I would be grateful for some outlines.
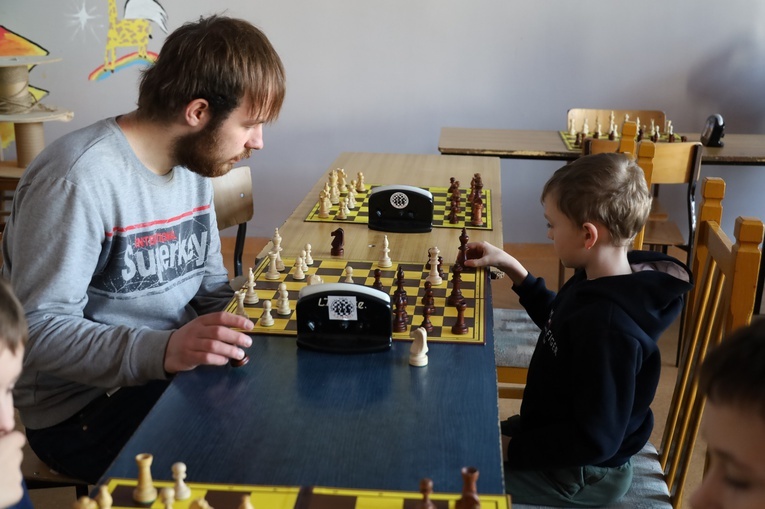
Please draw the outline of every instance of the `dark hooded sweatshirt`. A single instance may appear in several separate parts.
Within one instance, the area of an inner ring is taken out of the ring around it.
[[[508,451],[508,467],[512,469],[548,469],[589,465],[615,467],[624,464],[646,444],[653,428],[653,415],[650,409],[660,377],[661,362],[657,339],[681,312],[685,293],[692,289],[691,276],[687,267],[671,257],[651,251],[632,251],[627,256],[633,270],[632,274],[588,279],[581,269],[556,293],[546,289],[543,279],[529,275],[515,290],[533,321],[542,329],[530,363],[520,416],[514,425]]]

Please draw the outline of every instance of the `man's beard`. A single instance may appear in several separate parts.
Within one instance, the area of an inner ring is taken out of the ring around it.
[[[178,164],[186,167],[193,172],[205,177],[218,177],[224,175],[230,171],[235,163],[229,158],[221,160],[221,155],[218,149],[219,143],[219,125],[209,125],[200,131],[182,136],[175,140],[173,148],[174,159]],[[246,149],[236,157],[240,160],[250,157],[251,149]]]

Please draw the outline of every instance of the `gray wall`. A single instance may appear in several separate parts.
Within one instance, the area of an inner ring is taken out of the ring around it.
[[[435,153],[441,126],[563,130],[568,107],[663,109],[678,132],[698,132],[710,113],[722,113],[730,133],[762,133],[765,129],[765,4],[751,0],[704,0],[620,2],[601,0],[558,1],[478,0],[391,0],[376,2],[353,0],[159,0],[168,14],[169,31],[202,14],[218,12],[245,18],[263,28],[282,57],[288,73],[288,94],[280,119],[266,130],[264,150],[247,161],[253,168],[257,212],[248,233],[268,237],[342,151]],[[45,124],[47,141],[103,117],[129,111],[135,104],[138,67],[126,68],[101,81],[88,81],[87,75],[102,62],[108,24],[106,0],[0,0],[0,24],[42,45],[63,61],[36,67],[31,74],[32,84],[52,91],[45,102],[74,110],[73,122]],[[537,194],[559,162],[502,161],[505,242],[544,242],[544,222]],[[765,187],[764,168],[709,166],[701,174],[721,176],[728,182],[724,227],[730,233],[736,215],[765,216],[765,205],[759,194]],[[159,52],[165,34],[155,24],[149,50]],[[74,15],[81,10],[93,17],[82,28]],[[682,206],[675,204],[672,215],[682,220]],[[680,194],[668,193],[666,197],[682,200]],[[121,17],[124,2],[117,0]]]

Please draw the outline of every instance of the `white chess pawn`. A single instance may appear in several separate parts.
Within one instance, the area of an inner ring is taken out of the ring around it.
[[[329,218],[329,211],[330,207],[327,204],[329,203],[326,192],[322,190],[319,196],[319,202],[318,217],[324,219]]]
[[[166,487],[161,489],[161,499],[166,509],[173,509],[173,505],[175,501],[175,495],[174,488]]]
[[[277,301],[277,314],[281,316],[287,316],[291,314],[292,310],[290,309],[288,293],[287,288],[285,283],[280,283],[278,289],[279,297]]]
[[[341,197],[340,199],[339,197],[339,210],[336,216],[334,216],[338,219],[347,219],[348,215],[348,210],[345,197]]]
[[[244,302],[245,296],[245,292],[241,290],[237,290],[235,294],[237,305],[236,310],[236,314],[246,317],[248,316],[245,309]]]
[[[311,285],[322,284],[323,282],[322,278],[317,274],[313,274],[309,277],[308,281],[308,285]]]
[[[176,500],[185,500],[189,498],[191,494],[191,489],[185,484],[186,472],[187,468],[185,464],[181,462],[176,462],[171,467],[175,483],[174,486],[175,496]]]
[[[99,491],[94,501],[98,504],[99,509],[111,509],[113,503],[113,499],[106,485],[102,485],[99,487]]]
[[[304,273],[308,271],[309,266],[306,260],[307,253],[305,249],[304,249],[300,251],[300,258],[302,261],[301,268]]]
[[[263,312],[260,318],[260,324],[265,327],[269,327],[274,325],[274,319],[271,314],[272,305],[270,300],[264,300],[263,305]]]
[[[339,168],[337,172],[338,174],[339,185],[338,185],[340,193],[346,193],[348,189],[347,187],[346,178],[347,177],[345,172],[343,168]]]
[[[307,243],[305,246],[306,257],[305,258],[305,262],[308,266],[312,266],[314,262],[313,257],[312,259],[311,253],[312,247],[310,243]]]
[[[389,242],[386,234],[384,237],[382,255],[378,262],[378,266],[382,268],[387,268],[392,266],[392,261],[388,254],[390,250],[389,247]]]
[[[275,280],[280,279],[281,275],[277,268],[277,263],[276,261],[277,257],[277,253],[271,250],[268,254],[269,260],[269,264],[268,269],[265,275],[265,279],[270,280]]]
[[[345,277],[344,282],[347,283],[354,283],[353,276],[353,270],[352,266],[348,265],[345,268]]]
[[[305,274],[302,269],[303,262],[300,256],[298,256],[295,262],[293,275],[293,279],[296,280],[301,281],[305,279]]]
[[[356,191],[359,193],[364,192],[366,189],[364,181],[364,176],[362,172],[358,172],[357,174],[356,187]]]
[[[427,331],[422,326],[411,331],[410,336],[413,340],[410,350],[409,360],[409,364],[416,367],[422,367],[428,365],[428,359],[427,354],[428,350],[427,341]]]
[[[357,207],[357,203],[355,199],[355,191],[351,186],[348,190],[347,196],[347,200],[346,204],[348,209],[352,210],[356,208]]]
[[[433,247],[428,250],[430,257],[429,261],[430,265],[430,274],[426,277],[426,281],[430,282],[432,286],[436,286],[441,285],[443,281],[438,271],[438,256],[440,251],[437,247]]]

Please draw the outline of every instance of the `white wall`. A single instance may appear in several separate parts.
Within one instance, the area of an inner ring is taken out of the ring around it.
[[[158,0],[169,15],[168,30],[206,13],[219,12],[248,19],[265,30],[283,59],[288,75],[288,93],[280,119],[266,130],[266,148],[248,161],[255,171],[256,218],[249,227],[250,235],[267,236],[285,219],[341,151],[435,153],[441,126],[535,129],[564,129],[568,107],[664,109],[678,132],[699,131],[709,113],[722,113],[730,132],[762,133],[765,129],[765,4],[748,0],[705,0],[621,2],[602,0],[557,1],[481,0],[390,0],[375,2],[352,0]],[[102,62],[108,24],[106,0],[0,0],[0,24],[44,46],[63,61],[36,67],[31,74],[32,84],[52,91],[45,102],[72,109],[76,118],[71,122],[46,124],[47,141],[106,116],[129,111],[136,102],[137,67],[125,69],[102,81],[88,81],[87,75]],[[546,237],[537,196],[543,183],[560,163],[503,160],[505,242],[541,242]],[[765,216],[765,201],[759,196],[765,188],[765,168],[704,166],[703,175],[720,175],[728,182],[724,228],[730,233],[736,215]],[[149,49],[158,53],[165,35],[155,24]],[[94,17],[81,30],[74,15],[82,9]],[[672,213],[682,220],[680,203]],[[121,16],[123,0],[117,0]]]

